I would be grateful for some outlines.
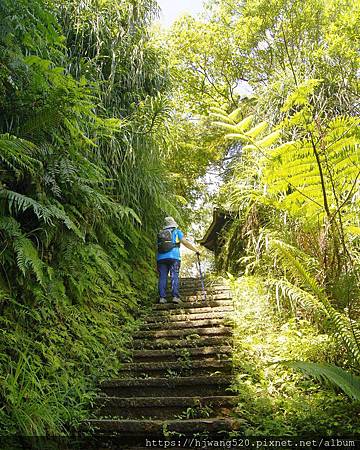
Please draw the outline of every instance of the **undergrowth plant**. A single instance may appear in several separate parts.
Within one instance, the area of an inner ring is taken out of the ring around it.
[[[299,317],[310,317],[320,323],[326,318],[325,329],[333,333],[347,352],[348,357],[347,366],[355,371],[359,370],[360,343],[358,305],[359,286],[358,231],[360,156],[359,118],[350,116],[328,116],[319,106],[321,80],[309,79],[296,87],[282,104],[282,120],[270,134],[265,134],[270,125],[265,121],[253,125],[254,116],[248,116],[238,121],[241,112],[241,108],[230,114],[219,108],[213,108],[212,115],[218,120],[213,123],[226,131],[225,138],[238,142],[241,146],[240,162],[235,166],[232,177],[225,186],[221,198],[226,201],[226,207],[234,214],[234,221],[224,236],[223,263],[226,269],[237,253],[237,268],[242,267],[245,273],[267,273],[268,285],[274,290],[278,311],[290,309],[290,313]],[[342,369],[329,368],[329,379],[335,380],[331,373]],[[326,378],[326,366],[322,366],[322,373]],[[314,365],[314,374],[319,373],[319,368]],[[280,297],[288,299],[289,303],[283,302]],[[304,371],[311,371],[308,363]]]
[[[0,165],[1,171],[0,194],[0,368],[0,434],[57,435],[67,433],[87,416],[99,380],[116,374],[136,323],[134,319],[140,305],[146,304],[155,286],[153,238],[162,216],[176,210],[171,184],[164,170],[167,110],[166,92],[168,84],[165,63],[160,50],[151,43],[148,28],[157,10],[155,2],[146,0],[118,2],[49,2],[41,0],[3,0],[0,5]]]
[[[235,413],[242,423],[240,430],[241,436],[314,436],[355,435],[359,434],[358,401],[352,402],[347,396],[358,399],[358,378],[330,365],[336,362],[342,365],[347,364],[346,355],[339,356],[339,345],[334,337],[309,320],[301,317],[279,316],[272,293],[267,289],[265,277],[253,276],[231,277],[230,284],[234,298],[234,378],[233,389],[237,392],[238,402]],[[299,368],[316,377],[318,381],[293,371],[292,368]],[[331,381],[324,390],[323,379]]]

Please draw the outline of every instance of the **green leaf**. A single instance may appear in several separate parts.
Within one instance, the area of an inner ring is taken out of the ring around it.
[[[325,380],[338,387],[347,395],[352,399],[359,401],[360,399],[360,377],[353,374],[341,368],[334,365],[299,361],[282,361],[277,363],[290,368],[297,369],[321,381]]]
[[[260,123],[246,132],[246,136],[252,139],[254,139],[256,138],[263,132],[268,128],[268,123],[264,121]]]

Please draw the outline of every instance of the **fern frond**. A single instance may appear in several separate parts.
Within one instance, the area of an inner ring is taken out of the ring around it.
[[[224,139],[229,139],[243,141],[247,142],[249,140],[243,135],[245,134],[233,133],[229,133],[224,136],[226,138]]]
[[[220,119],[221,123],[227,123],[233,125],[237,124],[236,123],[236,122],[228,117],[228,116],[217,113],[210,113],[210,116],[214,118]]]
[[[283,112],[289,111],[293,106],[300,106],[304,105],[308,103],[309,96],[313,93],[315,89],[323,80],[321,79],[309,79],[298,85],[294,91],[287,97],[282,108]]]
[[[348,351],[353,357],[356,362],[360,365],[360,351],[359,342],[356,336],[353,331],[352,326],[350,319],[343,314],[336,310],[331,306],[328,310],[329,316],[334,325],[335,333],[336,336],[342,339]]]
[[[13,214],[24,213],[28,209],[32,209],[37,216],[37,217],[42,219],[47,223],[51,222],[50,219],[51,214],[49,212],[46,207],[45,207],[35,200],[30,197],[24,195],[16,192],[5,189],[0,189],[0,198],[6,199],[8,202],[9,213]]]
[[[217,113],[223,116],[228,116],[228,115],[227,111],[221,108],[217,107],[210,107],[210,111],[216,113]]]
[[[43,285],[45,284],[44,264],[39,257],[36,249],[33,243],[22,232],[19,224],[13,217],[2,217],[0,220],[0,232],[5,233],[10,242],[11,242],[16,254],[16,258],[17,266],[25,277],[29,268],[34,272],[39,283]]]
[[[313,271],[316,264],[315,259],[306,255],[297,248],[291,245],[277,239],[269,238],[269,249],[276,254],[277,257],[281,262],[285,270],[287,270],[292,276],[295,279],[305,287],[311,290],[316,296],[327,304],[328,302],[323,290],[319,286],[313,274],[309,271],[309,267],[311,267]]]
[[[70,218],[65,213],[62,205],[58,202],[55,204],[44,205],[33,199],[32,198],[16,192],[5,189],[0,189],[0,198],[5,198],[8,202],[8,207],[11,214],[16,214],[25,212],[28,209],[32,209],[36,216],[41,220],[50,225],[53,225],[53,219],[57,219],[61,221],[70,229],[75,232],[81,239],[83,235]]]
[[[300,305],[305,308],[313,310],[320,311],[327,315],[327,309],[325,305],[314,295],[304,290],[285,279],[280,279],[278,280],[269,280],[270,285],[274,286],[277,291],[282,291],[283,295],[289,298],[296,305]]]
[[[37,171],[41,170],[42,166],[41,162],[32,156],[36,148],[36,147],[33,143],[9,134],[0,134],[0,160],[13,170],[19,175],[23,170],[33,174]]]
[[[250,151],[254,151],[258,149],[257,145],[249,144],[244,146],[243,145],[242,150],[243,152]]]
[[[299,370],[306,374],[311,376],[320,381],[327,381],[341,389],[349,397],[354,400],[360,400],[360,377],[353,374],[337,366],[329,364],[323,364],[301,361],[282,361],[277,363],[290,368]]]
[[[354,183],[359,179],[360,165],[360,152],[359,139],[356,131],[359,120],[354,118],[339,117],[330,122],[323,135],[321,146],[314,150],[314,143],[306,139],[284,143],[271,151],[271,157],[264,160],[265,164],[262,176],[262,182],[270,187],[268,192],[279,197],[279,204],[282,208],[287,210],[293,215],[299,217],[305,213],[308,225],[317,223],[325,218],[324,193],[325,190],[329,213],[339,213],[336,206],[341,200],[348,199],[343,204],[343,209],[353,198],[347,198],[348,192],[354,188]],[[320,176],[320,167],[322,172],[323,177]],[[304,205],[308,206],[304,210]]]
[[[234,125],[228,123],[216,121],[212,123],[214,124],[213,125],[217,126],[229,131],[236,131],[236,127],[235,123]]]
[[[241,116],[241,114],[243,109],[244,108],[240,107],[231,112],[228,117],[233,121],[236,122]]]
[[[245,132],[245,131],[252,123],[254,119],[254,115],[252,115],[245,117],[243,120],[236,124],[236,128],[235,126],[237,132]]]
[[[279,130],[278,130],[266,136],[259,141],[256,142],[256,146],[260,147],[261,148],[267,148],[271,146],[280,139],[281,135],[281,131]]]
[[[257,125],[249,130],[245,133],[247,137],[251,139],[255,139],[263,132],[268,128],[268,123],[264,121],[262,122],[261,122]]]
[[[340,136],[346,138],[349,134],[353,134],[356,130],[360,123],[360,119],[358,117],[342,116],[338,116],[328,122],[327,127],[327,133],[325,137],[325,141],[326,141],[328,145],[332,146],[336,143]]]
[[[295,305],[299,304],[308,309],[313,309],[317,311],[320,311],[327,316],[333,325],[334,334],[343,341],[345,346],[356,362],[360,365],[360,353],[359,342],[353,332],[349,319],[332,307],[328,299],[323,294],[321,298],[319,298],[315,295],[304,290],[285,279],[278,280],[269,280],[271,285],[275,287],[277,291],[281,291],[284,295],[293,301]]]
[[[35,274],[38,282],[43,285],[45,284],[44,264],[39,257],[36,249],[31,241],[23,236],[16,239],[13,244],[17,257],[16,257],[18,269],[19,268],[25,277],[28,269],[31,269]]]

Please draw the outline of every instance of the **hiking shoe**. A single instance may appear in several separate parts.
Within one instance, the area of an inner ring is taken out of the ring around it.
[[[160,298],[159,303],[162,304],[166,304],[167,302],[168,301],[164,298]]]
[[[182,303],[181,299],[177,297],[173,297],[172,302],[174,303],[178,303],[176,304],[181,303]]]

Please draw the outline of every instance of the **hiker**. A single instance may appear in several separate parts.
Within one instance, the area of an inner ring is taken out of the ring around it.
[[[158,233],[158,238],[157,268],[159,275],[159,294],[160,298],[159,303],[167,303],[166,297],[166,293],[168,273],[170,272],[172,293],[174,303],[179,303],[181,302],[179,294],[179,275],[181,259],[180,252],[180,242],[198,255],[200,254],[199,250],[184,238],[183,232],[178,229],[178,225],[172,217],[166,217],[164,228]]]

